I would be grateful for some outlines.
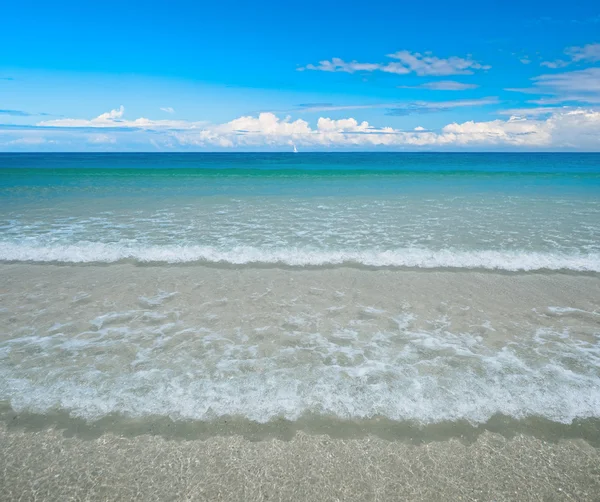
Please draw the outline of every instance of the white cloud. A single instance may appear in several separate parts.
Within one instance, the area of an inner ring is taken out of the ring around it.
[[[541,75],[532,79],[534,85],[530,88],[510,89],[506,90],[527,93],[531,93],[550,96],[545,98],[538,99],[530,102],[540,104],[553,104],[564,102],[572,101],[591,104],[600,103],[600,68],[587,68],[589,69],[552,74]]]
[[[550,61],[545,61],[540,63],[540,67],[541,66],[547,67],[553,69],[562,68],[568,66],[570,63],[566,61],[557,59],[558,60]]]
[[[507,120],[497,120],[481,122],[472,121],[448,124],[438,132],[427,131],[419,127],[412,131],[405,131],[387,127],[375,127],[366,122],[351,118],[336,120],[323,117],[318,120],[315,129],[302,119],[293,120],[289,117],[282,119],[271,113],[263,113],[256,117],[251,116],[241,117],[230,122],[206,128],[201,132],[181,131],[174,135],[181,144],[209,148],[213,146],[234,148],[281,147],[293,144],[310,148],[368,148],[373,147],[432,148],[487,148],[491,147],[526,148],[600,148],[600,111],[578,109],[558,112],[543,120],[512,116]]]
[[[304,67],[298,68],[299,71],[312,70],[331,72],[344,72],[348,73],[381,71],[382,72],[402,75],[414,73],[420,76],[439,76],[472,74],[474,70],[486,70],[492,67],[481,64],[470,57],[464,58],[453,56],[447,59],[439,58],[428,53],[414,53],[405,50],[386,55],[395,61],[384,63],[363,63],[355,61],[347,62],[340,58],[334,58],[330,61],[326,60],[320,61],[318,65],[309,64]]]
[[[193,122],[177,120],[153,120],[142,117],[134,120],[129,120],[123,119],[125,110],[122,104],[119,109],[115,109],[91,119],[80,119],[66,118],[39,122],[37,125],[41,126],[60,127],[74,127],[103,128],[107,127],[116,128],[162,129],[191,128],[201,127],[207,122]]]
[[[573,63],[582,62],[592,63],[600,61],[600,43],[594,43],[590,44],[587,44],[583,46],[574,46],[566,48],[563,52],[570,58],[567,60],[558,59],[553,61],[544,61],[539,65],[554,69],[564,67]]]
[[[469,121],[461,124],[455,123],[445,126],[437,139],[456,145],[463,145],[476,144],[492,146],[498,145],[507,146],[542,146],[550,143],[551,138],[545,123],[536,121],[511,117],[508,121],[500,120],[481,122]]]
[[[567,48],[565,51],[566,54],[571,57],[572,61],[577,62],[581,61],[590,62],[596,62],[600,61],[600,43],[594,43],[592,44],[588,44],[581,47],[575,46]]]
[[[444,80],[446,81],[429,82],[425,83],[415,86],[399,86],[399,88],[419,89],[440,90],[458,91],[472,89],[479,87],[478,85],[474,84],[468,84],[450,80]]]
[[[554,74],[541,75],[532,79],[539,92],[548,94],[571,93],[600,93],[600,68],[591,68],[583,70]]]
[[[592,110],[577,109],[553,114],[545,120],[511,117],[508,121],[500,120],[485,122],[476,122],[472,121],[461,124],[451,124],[444,127],[439,139],[450,141],[455,145],[479,145],[561,149],[562,148],[589,149],[599,150],[600,146],[600,112]]]
[[[381,69],[381,65],[374,63],[361,63],[354,61],[350,62],[346,62],[340,58],[334,58],[330,61],[326,60],[320,61],[318,65],[309,64],[304,67],[298,68],[298,71],[311,70],[316,70],[328,72],[340,72],[353,73],[359,71],[373,71]]]
[[[403,66],[421,76],[428,75],[436,76],[466,74],[472,74],[474,70],[486,70],[492,68],[488,65],[483,65],[471,59],[470,57],[464,58],[454,56],[447,59],[443,59],[433,56],[428,53],[424,55],[417,53],[412,54],[408,51],[399,51],[393,54],[389,54],[388,57],[399,60]]]
[[[171,107],[161,107],[160,110],[171,114],[175,113],[175,110]]]
[[[312,124],[300,118],[282,117],[270,112],[240,117],[225,123],[218,124],[178,121],[176,127],[163,126],[150,128],[138,128],[124,136],[125,126],[102,131],[106,124],[123,120],[124,111],[120,108],[101,115],[94,120],[64,119],[60,121],[49,121],[42,129],[28,129],[29,139],[22,139],[24,131],[0,130],[5,134],[21,136],[11,138],[15,147],[39,144],[61,138],[61,144],[81,148],[82,144],[114,143],[119,137],[119,144],[125,146],[133,134],[136,144],[154,145],[157,149],[255,149],[259,150],[286,149],[296,145],[305,149],[413,149],[565,149],[600,150],[600,110],[566,107],[531,107],[504,111],[511,114],[510,118],[482,121],[453,122],[436,131],[419,126],[409,131],[388,126],[380,127],[352,117],[337,119],[322,116]],[[472,102],[480,104],[481,100],[458,100],[446,102],[431,103],[431,105],[468,106]],[[99,124],[98,129],[98,133],[90,133],[90,123]],[[81,124],[64,127],[65,122],[71,124]],[[8,148],[14,145],[4,142]],[[139,119],[129,123],[137,124]]]

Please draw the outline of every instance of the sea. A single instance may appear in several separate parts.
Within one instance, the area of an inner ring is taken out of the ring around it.
[[[598,443],[600,411],[600,154],[560,153],[57,153],[21,154],[1,153],[0,158],[0,413],[5,421],[43,422],[114,431],[139,430],[199,437],[210,433],[271,434],[374,434],[387,440],[405,438],[417,441],[495,431],[509,435],[519,431],[550,438],[575,437]]]

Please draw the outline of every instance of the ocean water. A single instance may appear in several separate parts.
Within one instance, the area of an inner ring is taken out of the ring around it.
[[[168,420],[204,424],[228,419],[267,426],[282,420],[298,424],[331,423],[389,424],[486,426],[501,417],[514,425],[537,419],[546,424],[571,425],[600,418],[600,154],[291,154],[0,154],[0,405],[14,413],[42,416],[66,416],[94,423],[109,417],[118,421]]]

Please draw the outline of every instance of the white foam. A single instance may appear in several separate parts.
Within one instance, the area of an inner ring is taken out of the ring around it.
[[[130,244],[81,242],[73,245],[41,245],[0,243],[0,261],[79,263],[110,263],[128,260],[150,263],[185,263],[192,262],[239,265],[248,264],[283,265],[300,267],[306,266],[356,265],[380,267],[487,269],[511,271],[564,270],[600,272],[600,253],[577,254],[500,250],[474,250],[470,251],[449,249],[435,250],[420,248],[402,248],[391,250],[334,251],[300,248],[263,248],[240,246],[224,250],[215,247],[191,245],[137,246]]]
[[[109,369],[105,364],[107,354],[126,354],[123,344],[141,334],[131,330],[113,334],[113,328],[102,328],[95,339],[74,339],[63,336],[18,338],[0,348],[0,389],[0,399],[8,401],[14,410],[44,413],[57,409],[66,410],[74,416],[95,420],[112,413],[135,417],[168,416],[174,419],[208,420],[234,414],[263,423],[282,417],[293,421],[308,413],[347,419],[358,419],[383,416],[393,420],[414,420],[424,424],[461,420],[482,424],[498,413],[518,419],[536,415],[561,423],[570,423],[577,418],[600,418],[600,348],[597,343],[573,340],[563,332],[541,329],[499,349],[487,347],[477,335],[439,331],[380,332],[371,338],[363,339],[354,331],[343,328],[330,337],[317,333],[305,333],[296,346],[284,345],[268,356],[235,338],[204,330],[186,330],[173,334],[191,333],[203,339],[203,350],[161,351],[162,339],[154,344],[154,351],[139,346],[132,364],[117,364]],[[48,355],[35,366],[11,366],[11,352],[36,354],[35,347],[42,347]],[[103,347],[97,355],[99,367],[93,364],[77,365],[78,356],[93,354],[90,347]],[[73,356],[68,359],[49,357],[66,351]]]
[[[90,322],[96,329],[100,329],[106,325],[125,322],[130,321],[139,312],[135,311],[128,311],[126,312],[112,312],[105,314],[101,315],[90,321]]]
[[[588,314],[598,316],[600,316],[600,312],[594,311],[588,311],[581,309],[569,307],[558,307],[550,306],[546,308],[551,312],[551,313],[561,315],[561,314],[578,313]]]
[[[155,296],[151,297],[139,296],[138,300],[141,305],[148,308],[157,307],[163,304],[167,300],[172,298],[178,294],[177,292],[173,292],[169,293],[161,290]]]

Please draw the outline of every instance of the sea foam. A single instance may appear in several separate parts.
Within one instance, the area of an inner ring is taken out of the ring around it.
[[[419,268],[456,268],[516,271],[561,270],[600,272],[600,253],[574,253],[576,254],[506,250],[462,250],[446,249],[436,250],[420,248],[402,248],[386,250],[330,250],[303,248],[264,248],[241,246],[224,249],[210,246],[188,245],[138,245],[110,243],[80,242],[72,245],[37,245],[14,243],[0,243],[0,261],[17,262],[96,263],[113,263],[123,261],[131,261],[143,263],[192,263],[244,265],[279,265],[296,267],[313,266],[334,266],[338,265],[376,267]]]
[[[424,424],[463,420],[476,424],[485,422],[498,413],[518,419],[535,416],[561,423],[570,423],[575,419],[600,417],[600,377],[594,369],[600,355],[597,344],[577,343],[549,330],[541,330],[529,340],[497,351],[484,350],[476,337],[449,333],[413,332],[404,334],[410,342],[403,351],[391,353],[383,333],[368,345],[369,353],[378,357],[357,357],[365,351],[356,344],[341,349],[336,342],[316,336],[317,349],[326,352],[333,346],[339,359],[341,350],[356,364],[291,365],[293,349],[283,347],[275,357],[239,359],[247,348],[228,345],[215,366],[209,369],[207,360],[192,357],[189,350],[168,356],[171,366],[160,368],[161,354],[140,353],[124,373],[121,367],[107,370],[99,354],[97,362],[104,370],[93,364],[84,368],[73,362],[67,365],[46,363],[45,367],[31,369],[26,372],[0,364],[0,399],[6,400],[16,412],[46,413],[58,409],[66,410],[72,415],[93,421],[114,413],[131,417],[168,416],[175,420],[213,420],[220,417],[237,416],[262,423],[281,418],[295,421],[308,414],[349,420],[382,417],[398,421],[414,421]],[[136,334],[128,331],[109,332],[100,330],[87,338],[73,339],[60,334],[49,337],[24,337],[5,344],[0,360],[11,357],[12,352],[39,347],[48,352],[58,351],[80,356],[100,347],[105,351],[122,350],[123,340]],[[224,340],[221,335],[205,335],[208,353]],[[572,370],[559,362],[563,355],[578,363],[579,371]],[[433,358],[423,359],[423,353],[429,353]],[[258,362],[261,370],[252,371]]]

